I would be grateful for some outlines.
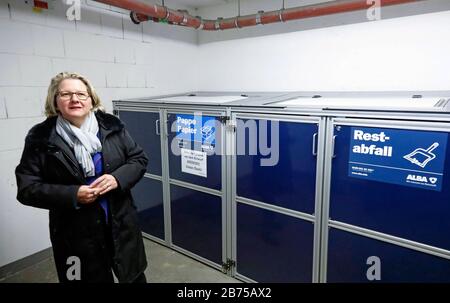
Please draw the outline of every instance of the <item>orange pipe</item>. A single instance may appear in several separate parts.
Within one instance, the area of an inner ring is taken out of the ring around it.
[[[126,9],[131,11],[132,18],[135,23],[146,21],[153,18],[164,19],[171,23],[191,27],[198,29],[213,31],[253,26],[260,24],[267,24],[327,15],[354,11],[368,9],[374,5],[375,1],[367,4],[367,0],[339,0],[318,4],[279,10],[239,17],[213,20],[204,20],[163,6],[147,4],[136,0],[94,0],[102,3]],[[381,7],[422,1],[425,0],[380,0]]]

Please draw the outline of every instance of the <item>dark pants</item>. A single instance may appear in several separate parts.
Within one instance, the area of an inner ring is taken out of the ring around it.
[[[87,273],[85,270],[90,265],[85,263],[87,260],[81,260],[82,265],[81,268],[81,280],[73,280],[69,281],[66,276],[66,270],[65,268],[58,270],[58,278],[61,283],[114,283],[113,269],[112,266],[114,258],[114,247],[113,243],[112,230],[110,225],[105,223],[103,226],[105,235],[106,249],[106,254],[102,260],[91,260],[88,262],[107,262],[101,271]],[[54,257],[56,262],[60,264],[64,264],[67,262],[60,256],[65,255],[59,253],[53,245]],[[144,273],[141,273],[132,283],[147,283],[147,281]]]

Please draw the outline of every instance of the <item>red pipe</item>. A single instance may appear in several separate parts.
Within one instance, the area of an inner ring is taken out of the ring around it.
[[[147,4],[136,0],[95,0],[95,1],[129,10],[130,10],[133,22],[137,23],[155,18],[167,20],[169,23],[191,27],[198,29],[208,30],[212,31],[253,26],[260,24],[267,24],[320,16],[353,11],[368,9],[374,5],[375,1],[372,3],[365,0],[338,0],[330,2],[267,12],[263,12],[256,14],[239,17],[213,20],[203,20],[185,13],[170,9],[164,6]],[[425,1],[423,0],[380,0],[380,7],[414,2]]]

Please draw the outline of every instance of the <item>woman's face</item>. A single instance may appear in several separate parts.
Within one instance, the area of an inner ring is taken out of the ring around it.
[[[92,100],[88,93],[87,87],[81,80],[75,79],[65,79],[60,83],[58,92],[57,97],[57,107],[62,116],[73,124],[79,127],[87,116],[92,108]]]

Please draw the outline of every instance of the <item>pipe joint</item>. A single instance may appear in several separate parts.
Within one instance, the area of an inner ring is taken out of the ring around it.
[[[202,18],[199,16],[195,16],[195,20],[196,19],[198,20],[200,24],[199,25],[196,29],[201,29],[199,30],[203,29],[204,25]]]
[[[285,20],[283,18],[283,14],[285,10],[284,8],[280,10],[279,9],[279,14],[278,14],[280,22],[285,22]]]
[[[220,24],[223,19],[224,18],[220,17],[215,21],[215,28],[216,30],[220,30],[221,28],[220,29]]]
[[[261,21],[261,17],[264,12],[265,11],[260,10],[262,11],[258,11],[258,12],[255,19],[256,25],[262,24]]]
[[[138,18],[137,13],[133,11],[130,11],[130,18],[133,23],[138,25],[139,24],[141,23],[139,19]]]
[[[241,28],[241,26],[239,24],[239,17],[236,17],[234,21],[236,29],[237,28]]]
[[[166,11],[166,16],[162,19],[168,20],[170,15],[170,10],[166,7],[164,7]]]

